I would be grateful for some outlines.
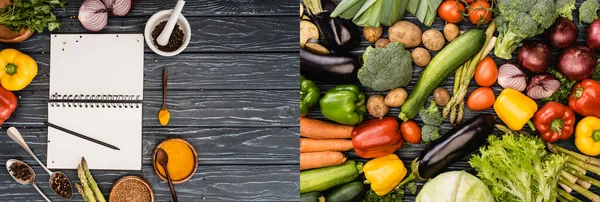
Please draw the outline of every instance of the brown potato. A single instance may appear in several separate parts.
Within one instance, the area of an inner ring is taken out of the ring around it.
[[[373,95],[368,98],[367,105],[367,109],[369,113],[370,114],[375,117],[380,118],[381,118],[387,114],[389,110],[389,107],[384,104],[384,97],[381,95]]]
[[[426,49],[421,47],[417,47],[412,51],[411,55],[414,63],[418,66],[424,67],[428,65],[431,59],[431,55],[430,54]]]
[[[422,32],[418,26],[410,22],[406,21],[400,21],[395,23],[390,27],[388,31],[389,39],[392,42],[399,42],[404,45],[405,48],[410,48],[418,46],[421,42],[422,38]]]
[[[441,50],[444,46],[445,45],[445,41],[444,37],[442,33],[436,29],[431,28],[433,29],[426,30],[422,35],[422,41],[425,47],[429,50],[433,51],[437,51]]]
[[[448,42],[450,42],[457,38],[460,34],[460,31],[457,25],[455,24],[449,23],[445,25],[443,31],[445,37]]]
[[[391,43],[387,38],[381,38],[377,40],[375,44],[375,47],[378,48],[383,48],[387,47],[388,44]]]
[[[433,97],[437,105],[442,106],[446,106],[448,103],[450,99],[450,97],[449,93],[446,89],[442,87],[439,87],[435,89]]]
[[[383,30],[382,26],[378,26],[380,27],[364,27],[363,30],[364,38],[365,36],[366,40],[372,43],[376,42],[381,36],[383,34]]]
[[[407,91],[405,89],[401,88],[396,88],[389,91],[384,100],[385,105],[389,106],[390,107],[399,107],[403,105],[408,95]]]

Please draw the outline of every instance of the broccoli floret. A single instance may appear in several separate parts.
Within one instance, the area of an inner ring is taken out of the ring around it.
[[[556,0],[555,4],[556,8],[556,10],[559,16],[563,17],[572,21],[573,19],[572,11],[576,9],[575,4],[576,0]]]
[[[437,139],[441,137],[439,133],[439,128],[435,126],[429,125],[424,125],[421,130],[422,132],[422,143],[427,144],[432,142]]]
[[[584,23],[591,23],[599,18],[597,14],[597,10],[599,9],[600,5],[600,3],[596,0],[587,0],[581,4],[579,8],[579,20],[581,25],[582,21]]]
[[[397,42],[394,42],[389,44],[386,48],[368,48],[363,56],[364,62],[363,67],[358,70],[358,80],[364,85],[377,91],[384,91],[408,85],[411,81],[413,72],[412,59],[410,52],[404,49],[403,45]]]
[[[437,126],[441,125],[441,124],[443,120],[440,112],[437,105],[436,105],[435,101],[431,100],[431,103],[428,108],[424,108],[419,111],[419,115],[423,122],[427,125]]]
[[[499,0],[497,4],[498,6],[496,22],[497,24],[499,34],[494,52],[496,56],[505,59],[511,59],[512,53],[523,40],[539,34],[552,25],[556,19],[558,15],[555,4],[553,0]]]

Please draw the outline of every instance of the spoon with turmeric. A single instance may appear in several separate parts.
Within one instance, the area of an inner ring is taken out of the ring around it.
[[[170,119],[170,113],[168,109],[166,104],[167,86],[167,70],[166,66],[164,67],[163,68],[162,80],[163,96],[163,103],[161,108],[158,114],[158,118],[159,122],[162,126],[166,126],[168,123]]]
[[[177,194],[176,193],[169,173],[168,170],[167,163],[168,165],[168,154],[161,148],[160,147],[157,151],[156,156],[156,161],[164,168],[167,180],[171,193],[173,200],[173,202],[178,202]]]

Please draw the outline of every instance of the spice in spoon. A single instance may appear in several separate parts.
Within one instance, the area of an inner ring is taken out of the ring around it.
[[[33,174],[29,168],[28,166],[23,163],[17,161],[17,162],[12,163],[9,168],[11,174],[16,178],[24,182],[31,180],[33,176]]]
[[[62,173],[57,173],[53,175],[52,174],[51,186],[52,190],[53,190],[60,196],[64,198],[71,198],[72,194],[72,188],[70,183],[67,177]]]
[[[158,118],[159,122],[162,126],[166,126],[168,123],[170,119],[170,112],[169,112],[166,104],[167,88],[167,74],[168,76],[167,68],[165,67],[163,67],[163,76],[162,80],[163,96],[163,103],[161,108],[158,114]]]
[[[184,33],[182,29],[180,29],[178,24],[176,24],[173,31],[172,32],[168,42],[167,45],[163,46],[159,45],[156,40],[158,37],[162,32],[166,25],[167,21],[162,21],[157,25],[155,26],[153,31],[152,32],[153,44],[160,50],[166,52],[171,52],[175,51],[180,48],[183,44],[184,40]]]

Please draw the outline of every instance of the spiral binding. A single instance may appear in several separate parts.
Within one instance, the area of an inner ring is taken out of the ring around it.
[[[141,95],[105,95],[107,94],[99,95],[85,95],[83,94],[71,95],[51,94],[49,103],[51,107],[64,107],[87,108],[138,108],[142,105]]]

